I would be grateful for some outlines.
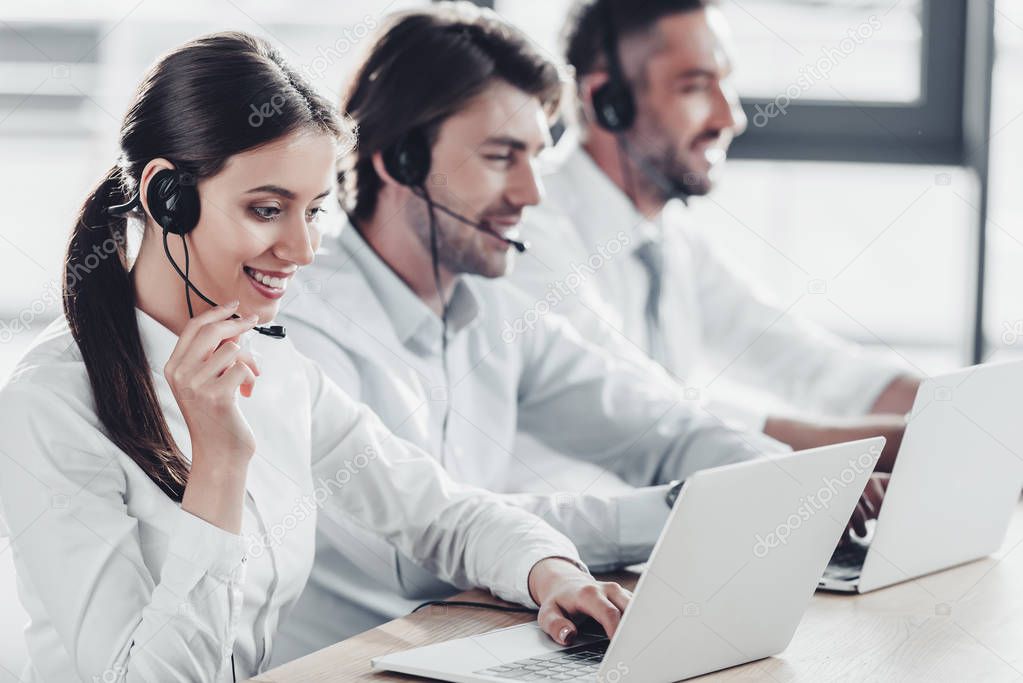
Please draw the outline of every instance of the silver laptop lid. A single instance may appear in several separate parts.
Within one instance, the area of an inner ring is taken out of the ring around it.
[[[605,657],[598,680],[649,683],[678,680],[776,654],[788,645],[882,449],[884,439],[879,437],[698,472],[687,481]]]
[[[875,534],[865,560],[857,590],[866,592],[989,555],[1000,547],[1023,485],[1023,361],[975,366],[926,380],[918,392],[876,525]]]

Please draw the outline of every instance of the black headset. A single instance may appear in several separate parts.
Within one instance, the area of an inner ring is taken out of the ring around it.
[[[202,293],[189,279],[189,254],[185,236],[195,228],[199,221],[201,210],[195,175],[175,168],[159,170],[150,181],[146,193],[146,207],[151,217],[163,229],[163,244],[166,256],[177,273],[185,283],[185,296],[190,318],[193,314],[190,292],[193,292],[209,305],[216,307],[216,303]],[[169,250],[168,239],[169,234],[181,236],[184,249],[185,265],[184,271],[180,268]],[[140,192],[130,202],[107,208],[108,215],[121,215],[141,206]],[[277,324],[252,328],[257,332],[272,338],[282,339],[286,336],[285,328]],[[235,314],[232,318],[240,317]]]
[[[510,245],[521,254],[529,248],[529,242],[508,238],[498,233],[482,223],[471,219],[447,207],[432,200],[426,188],[426,184],[432,162],[430,145],[423,127],[416,127],[399,136],[393,143],[381,151],[382,161],[387,172],[397,182],[412,189],[413,193],[427,202],[430,208],[434,208],[463,223],[487,233]]]
[[[432,161],[430,147],[425,133],[421,127],[416,127],[400,136],[389,146],[383,149],[381,153],[383,164],[389,175],[401,184],[409,187],[416,188],[423,186],[426,182]]]
[[[685,185],[670,177],[635,151],[623,135],[635,122],[637,111],[635,96],[622,66],[618,46],[618,38],[610,0],[596,0],[596,7],[601,25],[602,48],[607,64],[608,79],[591,93],[594,117],[598,125],[615,135],[620,152],[631,159],[648,179],[660,188],[667,196],[677,198],[687,205],[689,193]],[[622,160],[623,173],[626,183],[631,187],[632,181],[628,168]]]
[[[606,0],[598,0],[600,17],[603,49],[607,63],[608,80],[592,92],[592,101],[595,119],[600,126],[611,132],[620,133],[629,129],[635,121],[636,113],[636,105],[631,86],[624,74],[618,51],[618,39],[610,3]]]
[[[197,225],[200,214],[200,205],[194,177],[190,174],[173,169],[162,169],[153,176],[148,187],[146,197],[150,216],[167,232],[182,236],[190,232]],[[124,204],[109,207],[106,212],[111,215],[121,215],[141,206],[140,197],[138,193],[132,200]]]

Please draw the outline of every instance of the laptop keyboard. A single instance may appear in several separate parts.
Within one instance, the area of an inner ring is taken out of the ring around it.
[[[605,639],[595,642],[576,646],[544,655],[528,658],[497,666],[491,667],[474,673],[519,681],[597,681],[596,676],[610,641]]]
[[[825,577],[841,580],[851,580],[859,577],[864,562],[868,547],[857,543],[842,543],[834,552],[825,571]]]

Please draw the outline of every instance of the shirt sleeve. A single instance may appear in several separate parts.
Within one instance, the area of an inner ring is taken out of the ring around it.
[[[568,536],[576,546],[584,563],[594,572],[606,572],[647,561],[666,522],[670,509],[666,504],[667,485],[640,488],[628,493],[606,496],[572,493],[542,494],[504,494],[505,500],[537,515]]]
[[[35,619],[52,624],[81,680],[156,681],[230,680],[232,651],[241,607],[241,585],[244,579],[244,545],[242,539],[179,509],[164,563],[154,575],[143,560],[138,520],[126,508],[127,480],[120,461],[124,456],[93,425],[94,419],[81,404],[72,406],[37,388],[15,384],[0,392],[0,411],[5,439],[0,458],[0,500],[10,527],[16,570],[23,589],[30,592]]]
[[[533,513],[567,536],[577,548],[581,558],[591,571],[609,571],[647,560],[670,511],[664,501],[663,486],[623,495],[601,496],[566,493],[544,494],[498,494],[502,501]],[[430,573],[421,571],[404,557],[384,558],[378,556],[380,550],[365,542],[359,552],[348,552],[349,559],[367,573],[378,578],[409,598],[417,598],[429,593],[423,588],[437,588],[437,579]],[[346,390],[350,385],[356,392],[361,384],[358,370],[348,350],[315,327],[290,318],[287,326],[301,330],[293,337],[300,339],[301,352],[314,359],[328,377]],[[351,543],[353,538],[338,530],[333,519],[325,517],[319,521],[320,529],[329,538],[337,537]],[[358,401],[357,393],[351,396]]]
[[[890,362],[777,306],[736,273],[703,238],[691,232],[686,235],[693,253],[704,338],[703,345],[712,356],[731,362],[724,378],[768,390],[799,408],[822,414],[849,416],[867,413],[885,388],[898,376],[907,373],[905,364]]]
[[[738,430],[706,412],[697,401],[686,399],[684,388],[653,361],[635,354],[627,356],[614,354],[582,338],[569,322],[552,312],[523,336],[524,366],[519,388],[520,428],[556,450],[609,469],[634,486],[648,486],[683,479],[698,470],[757,458],[767,453],[786,451],[787,447],[762,434]],[[587,425],[585,429],[564,429],[569,424]]]
[[[314,479],[325,482],[332,493],[322,507],[323,514],[346,516],[361,526],[384,537],[399,550],[443,580],[460,587],[481,586],[504,599],[535,607],[528,589],[528,574],[536,563],[548,557],[564,557],[582,567],[577,550],[568,539],[539,518],[515,506],[508,505],[489,492],[455,483],[433,459],[420,449],[390,433],[371,409],[352,400],[312,362],[304,359],[311,386],[312,406],[312,454]]]

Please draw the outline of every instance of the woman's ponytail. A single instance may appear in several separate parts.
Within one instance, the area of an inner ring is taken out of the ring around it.
[[[110,215],[109,208],[127,201],[121,170],[115,165],[98,185],[80,209],[69,243],[63,272],[63,297],[65,314],[87,370],[99,418],[110,439],[174,500],[181,501],[188,474],[187,464],[174,442],[159,404],[142,344],[136,316],[134,287],[127,266],[127,218],[122,215]]]
[[[98,417],[109,438],[122,450],[172,499],[181,501],[188,476],[188,464],[174,441],[161,410],[138,328],[133,280],[127,268],[127,220],[121,211],[111,212],[109,208],[130,202],[147,163],[159,157],[193,170],[198,180],[216,175],[233,155],[264,145],[297,130],[312,129],[340,139],[342,128],[336,112],[266,41],[242,33],[228,32],[201,37],[165,54],[148,72],[127,112],[119,135],[120,163],[110,170],[80,209],[69,244],[64,271],[64,309],[72,334],[80,349],[88,373]],[[255,125],[252,112],[267,112]]]

